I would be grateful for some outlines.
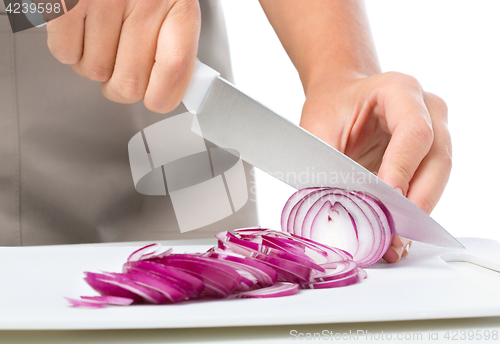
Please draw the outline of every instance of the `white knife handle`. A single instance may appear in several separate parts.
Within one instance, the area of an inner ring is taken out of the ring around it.
[[[214,79],[220,75],[220,73],[211,68],[197,60],[195,64],[194,70],[190,80],[185,94],[182,101],[189,112],[190,112],[196,115]]]

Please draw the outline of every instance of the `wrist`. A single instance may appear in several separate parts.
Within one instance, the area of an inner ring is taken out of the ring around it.
[[[333,96],[358,80],[368,77],[369,75],[352,70],[335,70],[333,71],[327,71],[311,73],[300,75],[302,84],[306,98],[311,92],[315,93],[320,92],[328,92]]]

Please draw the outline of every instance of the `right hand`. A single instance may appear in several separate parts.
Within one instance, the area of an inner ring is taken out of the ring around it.
[[[80,0],[77,6],[65,15],[47,24],[48,38],[48,47],[55,58],[65,64],[69,64],[79,75],[102,83],[102,92],[106,98],[119,103],[130,104],[142,100],[147,108],[153,112],[166,113],[176,108],[182,100],[195,64],[201,23],[200,7],[197,0]]]
[[[364,77],[341,77],[325,73],[322,78],[307,87],[307,93],[300,123],[302,127],[351,158],[372,172],[378,172],[379,177],[427,213],[430,214],[443,193],[451,172],[451,140],[447,122],[448,109],[445,102],[437,96],[423,90],[419,82],[413,77],[395,72],[387,72]],[[383,257],[387,262],[394,263],[408,254],[411,242],[407,239],[394,236],[391,245]]]

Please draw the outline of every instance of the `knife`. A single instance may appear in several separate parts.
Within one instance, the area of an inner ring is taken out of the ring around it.
[[[188,111],[196,115],[201,133],[204,138],[221,147],[233,149],[240,153],[241,158],[256,167],[297,189],[322,186],[335,187],[369,193],[379,199],[389,210],[393,218],[396,235],[413,240],[447,247],[464,248],[457,240],[421,209],[375,175],[348,157],[313,135],[279,115],[237,89],[234,85],[223,79],[218,72],[196,60],[196,65],[185,94],[183,101]]]

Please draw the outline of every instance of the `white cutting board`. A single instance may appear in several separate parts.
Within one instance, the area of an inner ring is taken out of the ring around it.
[[[368,278],[356,285],[341,288],[318,290],[301,290],[297,296],[269,299],[244,299],[192,301],[171,305],[151,305],[95,309],[70,307],[63,296],[97,295],[83,280],[83,271],[119,271],[126,258],[137,246],[119,247],[107,247],[103,244],[90,245],[0,248],[0,329],[114,329],[210,327],[354,322],[500,316],[500,283],[487,283],[471,280],[444,261],[469,261],[500,272],[500,243],[487,239],[462,238],[466,250],[447,249],[414,242],[410,256],[395,264],[378,263],[367,269]],[[209,246],[205,245],[175,246],[175,252],[186,252],[205,251]]]

